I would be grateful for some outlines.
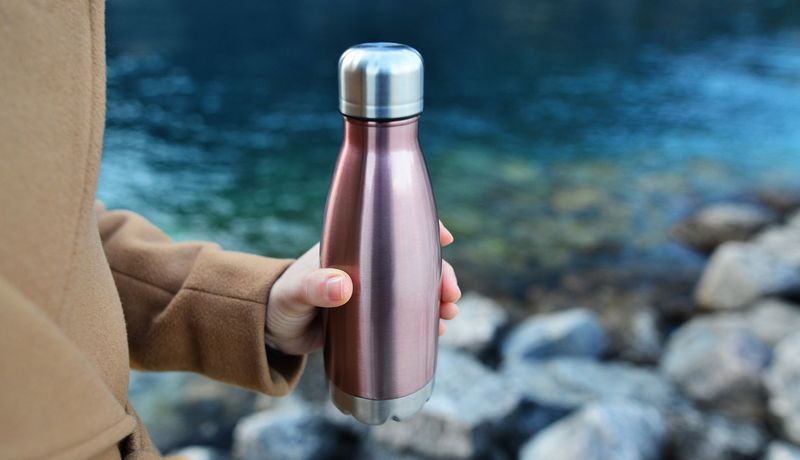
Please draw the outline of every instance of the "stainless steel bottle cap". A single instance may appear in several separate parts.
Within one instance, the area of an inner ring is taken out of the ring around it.
[[[370,119],[397,119],[413,116],[423,112],[423,61],[421,55],[414,49],[405,45],[390,43],[365,43],[350,48],[343,53],[339,62],[339,105],[341,113],[348,116]]]

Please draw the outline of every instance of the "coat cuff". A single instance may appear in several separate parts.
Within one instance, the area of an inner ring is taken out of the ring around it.
[[[268,348],[264,339],[267,302],[272,285],[293,261],[285,259],[276,259],[229,251],[220,251],[209,248],[200,252],[194,267],[175,299],[177,304],[182,304],[195,313],[186,323],[192,328],[200,349],[198,366],[201,373],[213,378],[272,395],[281,396],[290,392],[300,378],[305,364],[305,356],[287,355]]]

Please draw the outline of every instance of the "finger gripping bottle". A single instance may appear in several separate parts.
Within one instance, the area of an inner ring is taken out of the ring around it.
[[[321,266],[345,270],[353,280],[354,290],[351,300],[342,307],[326,310],[325,366],[332,400],[340,410],[367,424],[383,424],[387,419],[403,420],[418,412],[432,393],[437,350],[441,272],[441,254],[437,213],[428,174],[417,136],[418,122],[423,106],[423,62],[419,52],[407,46],[389,43],[369,43],[355,46],[344,52],[339,61],[339,102],[344,121],[344,138],[333,176],[326,207],[321,245]]]

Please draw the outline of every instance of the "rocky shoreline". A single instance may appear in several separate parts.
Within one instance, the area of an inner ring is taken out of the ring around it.
[[[800,304],[800,201],[784,196],[763,194],[760,205],[748,203],[713,204],[675,226],[674,236],[689,246],[710,255],[690,298],[686,298],[680,315],[666,318],[662,308],[633,308],[621,323],[600,308],[580,304],[516,321],[500,303],[470,291],[460,303],[461,313],[441,341],[435,393],[422,412],[408,422],[367,428],[338,413],[327,400],[320,354],[311,355],[308,368],[296,392],[280,400],[215,383],[194,375],[174,373],[154,374],[132,373],[131,400],[150,429],[155,442],[165,452],[183,454],[193,459],[442,458],[601,459],[800,459]]]

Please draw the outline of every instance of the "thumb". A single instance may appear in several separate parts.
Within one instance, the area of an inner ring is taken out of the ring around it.
[[[321,307],[336,307],[344,304],[351,298],[353,291],[353,284],[351,279],[346,272],[336,269],[324,268],[326,269],[317,269],[310,272],[303,278],[300,291],[300,300],[307,305]]]

